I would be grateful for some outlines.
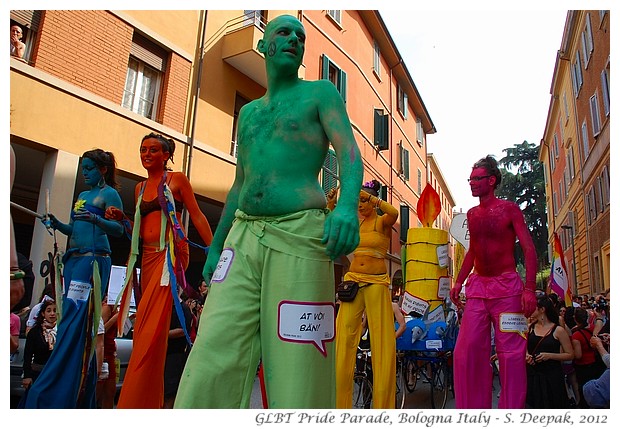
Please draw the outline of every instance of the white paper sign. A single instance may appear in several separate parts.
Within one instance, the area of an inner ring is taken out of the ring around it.
[[[229,248],[225,248],[222,252],[216,269],[212,276],[211,282],[217,283],[223,281],[228,273],[231,265],[234,259],[234,251]]]
[[[514,332],[518,333],[525,338],[528,328],[527,324],[527,320],[522,313],[501,313],[499,318],[500,332]]]
[[[125,281],[127,268],[124,266],[117,266],[113,265],[111,268],[110,278],[108,288],[108,292],[107,305],[114,305],[116,301],[118,295]],[[136,305],[133,290],[132,288],[131,292],[131,296],[130,307],[135,307]],[[136,268],[138,283],[140,279],[140,269]],[[131,288],[131,285],[126,286]]]
[[[440,268],[444,268],[448,267],[449,262],[448,251],[448,244],[444,245],[441,245],[436,247],[438,263]]]
[[[456,240],[463,245],[466,252],[469,247],[469,233],[466,213],[459,213],[454,216],[452,220],[449,232],[454,238]]]
[[[442,340],[438,339],[434,340],[426,340],[425,345],[427,349],[441,349],[442,347]]]
[[[75,280],[70,281],[69,289],[67,294],[67,298],[74,300],[77,305],[77,301],[85,301],[88,299],[91,287],[92,286],[88,283]]]
[[[312,343],[325,357],[327,354],[325,343],[333,341],[335,334],[335,309],[333,303],[322,303],[283,301],[279,304],[278,313],[278,334],[281,340],[290,342],[305,343]]]
[[[438,297],[440,298],[444,298],[444,299],[449,296],[449,294],[451,286],[450,277],[446,276],[443,276],[438,279]]]
[[[444,321],[445,323],[445,315],[443,310],[443,306],[440,305],[433,310],[428,314],[427,321],[424,322],[428,324],[429,324],[440,321]]]
[[[406,291],[403,295],[403,301],[401,307],[402,311],[406,314],[413,312],[420,314],[425,314],[430,304],[429,302],[413,295]]]

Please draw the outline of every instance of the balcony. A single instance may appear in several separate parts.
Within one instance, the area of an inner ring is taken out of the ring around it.
[[[264,61],[264,57],[257,49],[258,41],[264,36],[264,29],[267,23],[265,18],[257,11],[252,12],[228,21],[223,38],[222,55],[222,59],[233,67],[265,88],[267,87],[267,79]],[[299,73],[300,78],[305,77],[305,68],[302,66]]]

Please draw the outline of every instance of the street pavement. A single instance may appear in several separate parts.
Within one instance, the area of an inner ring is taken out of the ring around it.
[[[430,384],[426,383],[419,379],[413,393],[406,393],[404,409],[431,409],[430,396]],[[251,399],[250,408],[255,409],[259,409],[263,408],[262,399],[258,377],[255,381]],[[493,395],[493,409],[497,408],[499,388],[499,384],[498,375],[494,376]],[[455,402],[452,392],[449,391],[445,409],[455,409]]]

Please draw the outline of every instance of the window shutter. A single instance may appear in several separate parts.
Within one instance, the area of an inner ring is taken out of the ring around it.
[[[18,23],[23,26],[31,30],[36,32],[39,26],[42,13],[42,10],[10,10],[10,18]]]
[[[157,70],[163,72],[165,68],[168,52],[161,47],[150,41],[143,36],[137,33],[134,33],[130,54],[140,60]]]
[[[324,162],[322,173],[322,185],[323,189],[326,194],[330,190],[337,187],[338,164],[336,155],[333,149],[329,149]]]
[[[388,137],[388,115],[384,115],[383,110],[379,109],[374,109],[374,144],[377,146],[378,150],[385,150],[389,148]]]
[[[329,80],[329,59],[324,53],[322,56],[322,74],[321,79],[325,79]]]
[[[400,221],[401,225],[400,232],[400,238],[401,242],[406,243],[407,241],[407,235],[409,227],[409,206],[405,205],[400,205]]]
[[[339,88],[341,96],[344,102],[346,103],[346,82],[347,78],[346,74],[347,73],[342,70],[340,70],[340,82]]]
[[[409,181],[410,176],[409,175],[409,151],[405,149],[403,149],[403,170],[404,176],[406,181]]]

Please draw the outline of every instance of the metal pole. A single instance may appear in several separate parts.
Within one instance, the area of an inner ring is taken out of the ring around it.
[[[199,54],[198,68],[196,80],[196,87],[194,95],[194,104],[192,114],[192,119],[190,125],[190,129],[188,157],[186,172],[189,181],[190,178],[192,161],[194,145],[194,141],[196,122],[197,111],[199,99],[204,51],[205,37],[208,11],[204,9],[203,13],[202,30]],[[183,211],[183,222],[186,233],[188,231],[189,223],[189,217],[186,210]]]

